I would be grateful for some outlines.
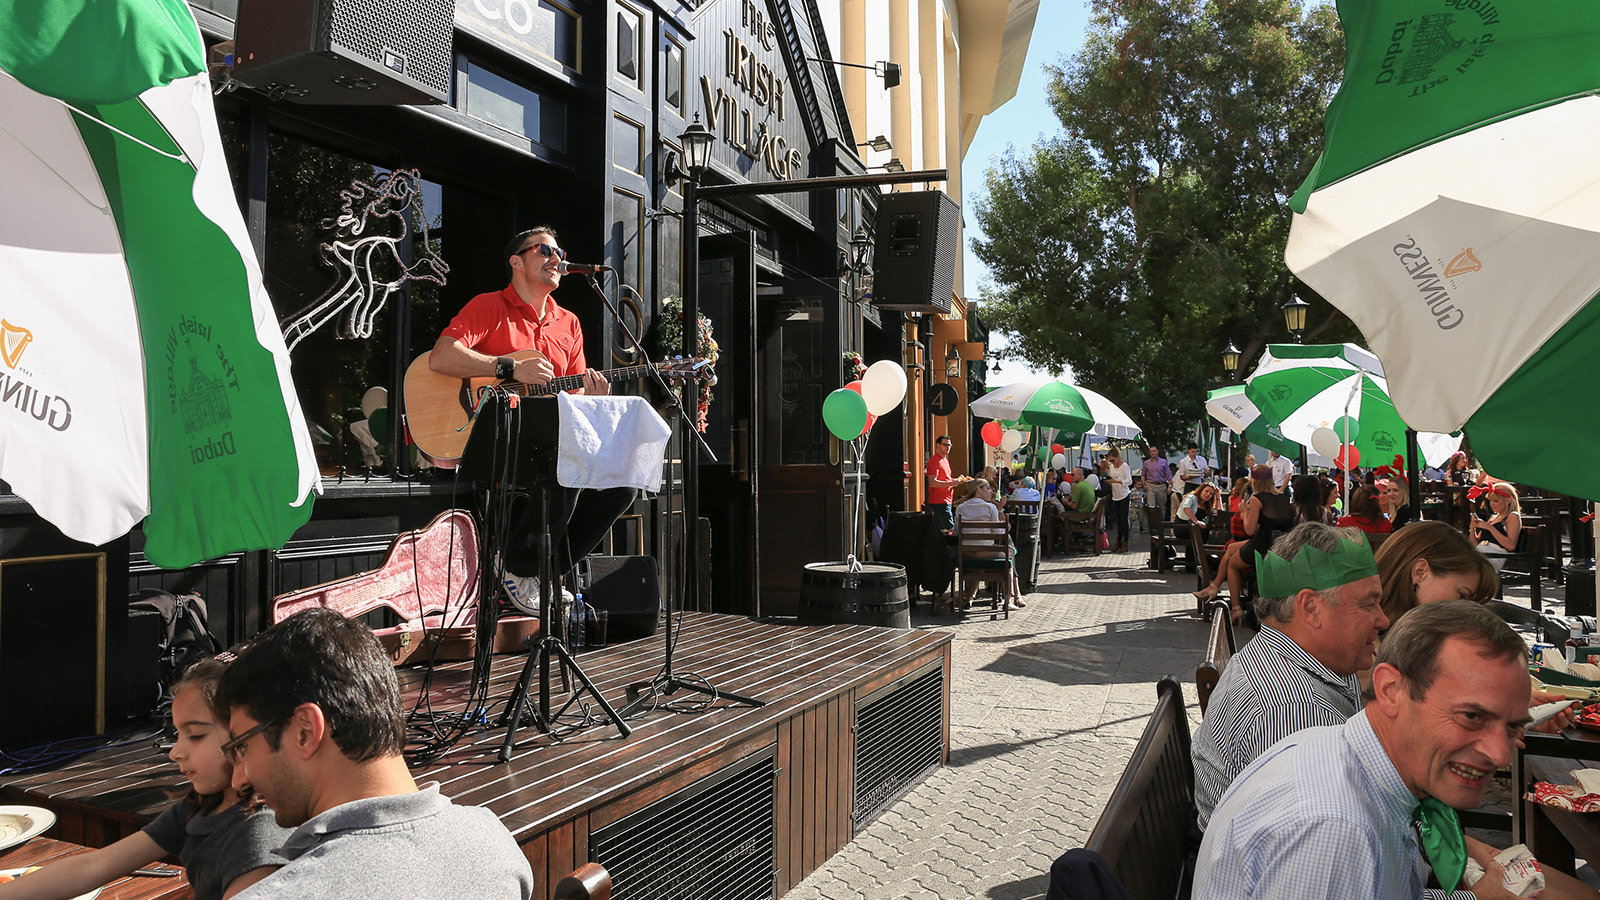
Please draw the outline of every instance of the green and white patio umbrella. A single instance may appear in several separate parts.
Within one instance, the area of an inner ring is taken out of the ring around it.
[[[1295,215],[1284,258],[1292,271],[1356,323],[1385,365],[1394,401],[1406,421],[1419,430],[1450,433],[1464,426],[1475,452],[1495,475],[1600,498],[1600,467],[1570,465],[1570,450],[1600,441],[1600,417],[1576,413],[1591,395],[1600,342],[1600,190],[1600,52],[1600,6],[1588,1],[1442,3],[1436,0],[1343,0],[1337,6],[1348,46],[1343,82],[1327,113],[1324,146],[1317,164],[1291,202]]]
[[[1253,373],[1247,378],[1246,395],[1270,421],[1277,422],[1284,437],[1310,446],[1312,435],[1318,428],[1331,427],[1338,433],[1346,416],[1351,422],[1348,435],[1340,434],[1340,442],[1354,444],[1364,465],[1384,465],[1405,451],[1405,425],[1388,396],[1381,363],[1367,351],[1350,344],[1309,345],[1270,344]]]
[[[1139,428],[1120,407],[1095,391],[1059,381],[1015,383],[994,389],[971,404],[970,411],[975,417],[1002,420],[1017,420],[1024,426],[1059,429],[1055,440],[1069,446],[1076,445],[1086,437],[1129,440],[1139,437]]]
[[[310,516],[311,494],[321,486],[311,443],[290,377],[288,356],[229,180],[198,28],[183,0],[0,0],[0,166],[9,212],[0,221],[0,478],[67,536],[95,545],[116,539],[144,519],[147,558],[162,566],[179,567],[235,550],[279,546]]]

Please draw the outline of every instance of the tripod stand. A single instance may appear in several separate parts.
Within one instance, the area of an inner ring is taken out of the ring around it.
[[[673,654],[674,646],[673,621],[676,616],[677,576],[678,568],[674,566],[673,590],[668,592],[664,663],[661,671],[650,681],[631,684],[628,689],[629,701],[620,714],[625,718],[630,717],[662,696],[669,696],[681,690],[696,692],[711,697],[713,702],[720,697],[745,706],[762,707],[766,701],[721,690],[702,680],[692,681],[680,677],[673,671]],[[646,351],[628,324],[599,286],[594,273],[587,275],[587,283],[618,325],[641,362],[652,372],[658,385],[669,397],[676,396],[651,361]],[[688,423],[687,433],[695,439],[699,449],[706,457],[714,460],[715,456],[699,433],[681,403],[673,403],[676,412],[671,425],[674,438],[686,432],[679,425]],[[684,528],[698,528],[698,523],[685,521]]]
[[[552,398],[525,399],[513,410],[507,409],[492,393],[482,407],[462,460],[462,466],[485,478],[501,477],[502,490],[522,480],[533,484],[539,504],[538,564],[540,583],[540,632],[532,644],[516,686],[508,701],[501,721],[507,729],[498,754],[499,761],[508,761],[528,702],[534,669],[539,673],[537,702],[528,714],[535,727],[550,734],[557,720],[586,690],[624,738],[632,731],[584,672],[554,626],[554,601],[557,570],[554,542],[551,537],[550,517],[558,435],[556,401]],[[575,676],[580,685],[559,709],[551,713],[550,680],[552,659],[566,672]],[[496,450],[504,447],[507,472],[497,472],[492,461]],[[519,477],[516,461],[531,463],[532,474]],[[484,565],[492,565],[493,555],[482,555]],[[483,581],[499,584],[499,573]],[[487,589],[485,599],[494,595]]]

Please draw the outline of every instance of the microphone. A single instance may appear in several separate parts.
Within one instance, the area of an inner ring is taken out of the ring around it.
[[[560,274],[589,274],[602,272],[613,271],[611,267],[600,264],[589,264],[573,262],[563,260],[559,267]]]

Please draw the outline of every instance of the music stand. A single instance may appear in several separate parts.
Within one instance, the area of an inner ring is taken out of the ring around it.
[[[555,722],[586,690],[624,738],[632,731],[596,688],[554,627],[553,614],[557,568],[550,526],[550,509],[556,478],[559,420],[555,397],[522,398],[514,408],[507,409],[501,396],[491,390],[480,409],[460,463],[466,473],[503,491],[523,486],[534,490],[541,505],[538,556],[541,626],[507,706],[503,721],[507,730],[497,758],[503,763],[509,760],[535,668],[539,671],[538,700],[529,716],[534,725],[546,733],[553,733]],[[550,668],[552,657],[581,684],[553,715],[550,709]],[[498,586],[502,580],[498,571],[484,580]],[[485,565],[493,565],[494,556],[480,555]],[[484,598],[495,597],[493,589]]]

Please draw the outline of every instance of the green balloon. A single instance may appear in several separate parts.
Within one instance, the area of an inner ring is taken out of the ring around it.
[[[843,441],[849,441],[861,435],[866,425],[868,413],[866,403],[862,395],[846,388],[840,388],[830,393],[825,399],[823,407],[823,416],[825,424],[833,435]]]
[[[1346,416],[1341,416],[1334,422],[1332,427],[1338,437],[1341,444],[1354,444],[1360,436],[1360,426],[1358,421],[1352,417]]]

